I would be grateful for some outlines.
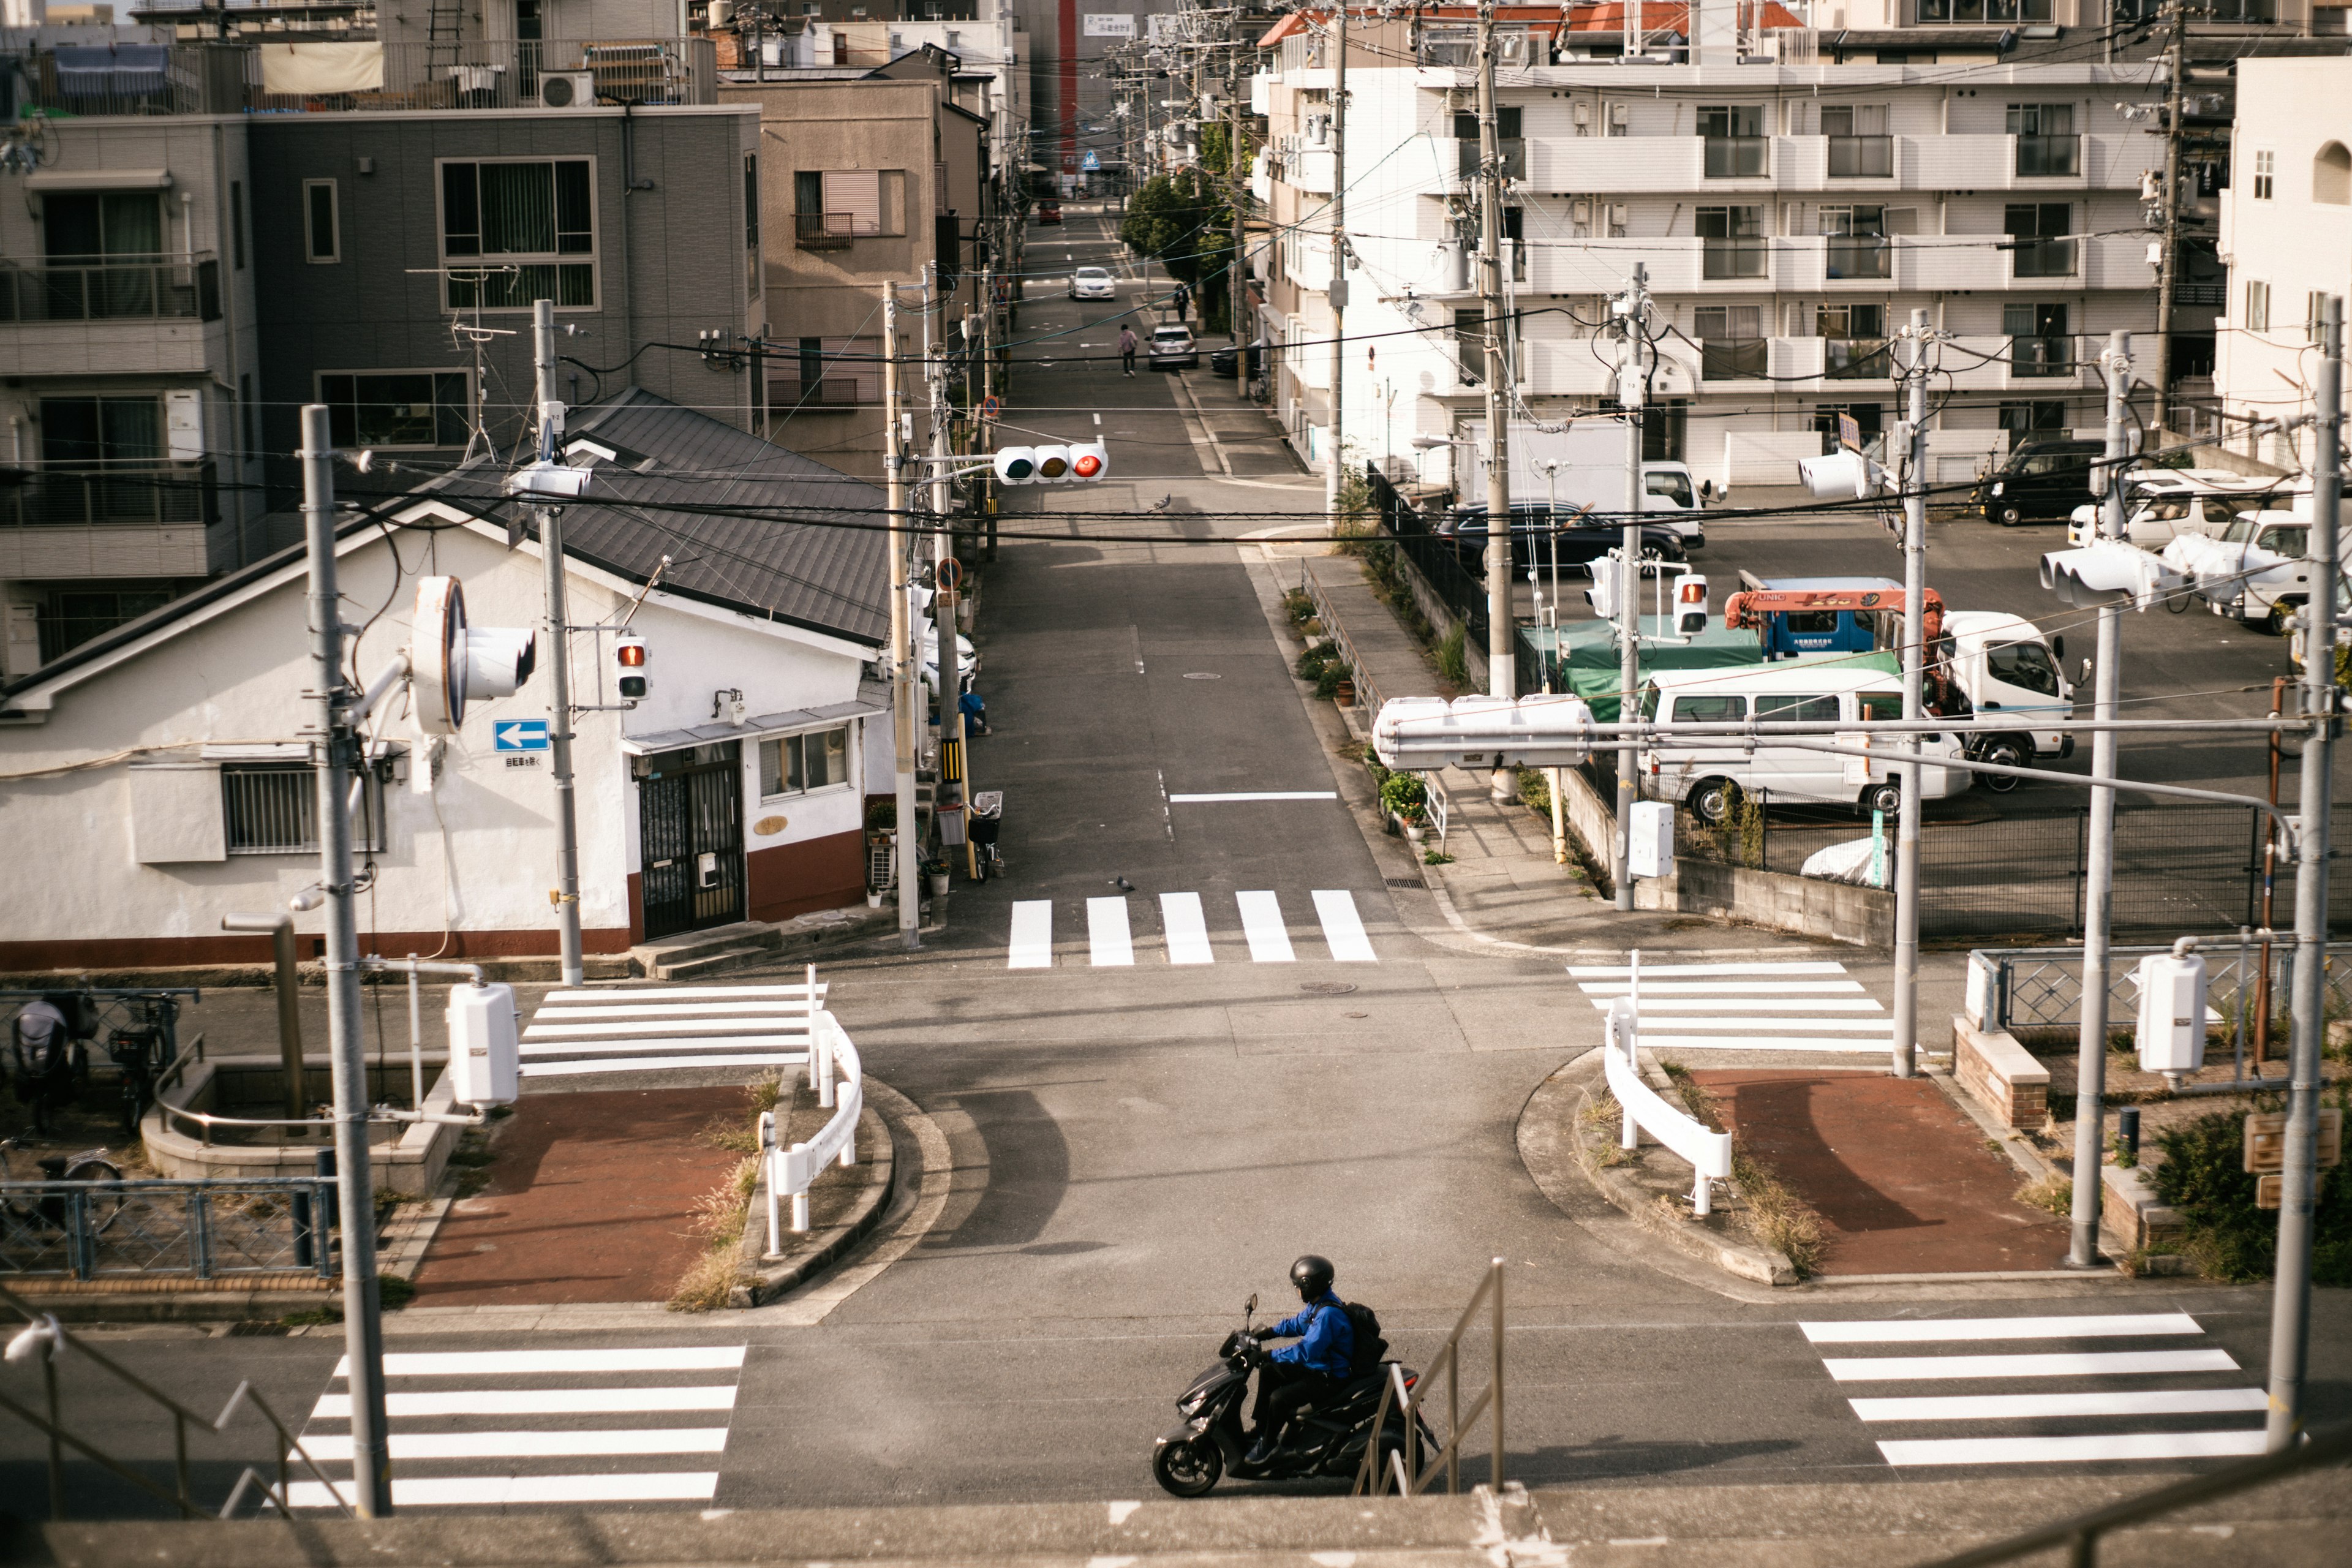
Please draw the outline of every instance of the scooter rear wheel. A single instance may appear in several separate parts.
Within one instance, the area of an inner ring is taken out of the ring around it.
[[[1213,1440],[1205,1439],[1167,1443],[1157,1447],[1152,1461],[1153,1479],[1170,1494],[1189,1500],[1208,1494],[1222,1477],[1223,1464],[1221,1452]]]

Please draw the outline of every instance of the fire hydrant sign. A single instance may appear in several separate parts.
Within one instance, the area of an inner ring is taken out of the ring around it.
[[[493,726],[495,751],[501,752],[545,752],[550,748],[549,723],[545,720],[530,721],[497,721]]]

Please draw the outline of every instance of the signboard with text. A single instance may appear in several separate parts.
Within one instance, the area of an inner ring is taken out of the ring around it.
[[[1089,14],[1085,15],[1083,20],[1083,33],[1085,37],[1130,38],[1135,36],[1135,19],[1132,14]]]

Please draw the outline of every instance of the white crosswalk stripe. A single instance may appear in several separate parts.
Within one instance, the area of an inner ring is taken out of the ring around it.
[[[811,991],[806,984],[793,984],[633,987],[551,991],[546,995],[521,1033],[520,1074],[526,1078],[612,1074],[698,1068],[786,1067],[807,1063]],[[826,985],[815,985],[814,1001],[821,1005]]]
[[[1240,890],[1224,899],[1191,892],[1160,893],[1156,900],[1160,926],[1156,935],[1147,928],[1150,907],[1119,897],[1085,899],[1086,962],[1092,967],[1127,967],[1160,961],[1174,965],[1202,965],[1218,962],[1211,924],[1213,911],[1224,935],[1237,933],[1252,963],[1283,963],[1328,958],[1338,963],[1377,963],[1380,959],[1352,891],[1320,888],[1308,893],[1322,951],[1297,944],[1285,910],[1283,895],[1268,889]],[[1013,902],[1006,947],[1008,969],[1042,969],[1055,967],[1055,904],[1047,899]],[[1140,930],[1135,922],[1139,913],[1147,923]]]
[[[1892,1051],[1894,1024],[1885,1006],[1835,961],[1640,964],[1638,991],[1643,1022],[1641,1043],[1650,1048],[1683,1051],[1775,1049],[1879,1055]],[[1569,966],[1568,972],[1596,1011],[1605,1013],[1613,1000],[1633,991],[1633,975],[1627,964]]]
[[[2186,1312],[2153,1312],[1981,1319],[1906,1319],[1802,1322],[1800,1326],[1811,1345],[1934,1347],[1941,1353],[1822,1355],[1823,1367],[1838,1384],[1948,1386],[1968,1392],[1908,1392],[1848,1399],[1855,1416],[1875,1428],[1922,1424],[1920,1436],[1889,1435],[1875,1444],[1888,1464],[1900,1467],[2076,1463],[2249,1456],[2263,1452],[2265,1391],[2243,1384],[2244,1369],[2221,1346],[2178,1344],[2205,1332]],[[2144,1348],[2109,1348],[2127,1338],[2175,1342]],[[2014,1350],[2007,1347],[2033,1342],[2101,1348]],[[2017,1392],[1982,1393],[1984,1384],[2015,1382]],[[1977,1427],[1969,1436],[1947,1436],[1957,1423]],[[2088,1386],[2049,1386],[2056,1379]],[[2212,1417],[2241,1418],[2217,1427]]]
[[[709,1500],[715,1494],[746,1347],[740,1344],[391,1353],[384,1357],[394,1508]],[[313,1409],[300,1439],[306,1451],[348,1499],[353,1445],[343,1363]],[[289,1501],[299,1508],[332,1508],[328,1484],[310,1478],[294,1482]]]

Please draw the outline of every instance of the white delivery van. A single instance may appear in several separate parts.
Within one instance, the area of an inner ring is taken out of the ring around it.
[[[2037,728],[2073,718],[2073,686],[2063,678],[2063,637],[2046,637],[2031,621],[2004,612],[1957,611],[1945,616],[1943,656],[1952,684],[1964,696],[1976,721],[2017,723],[2016,732],[1982,735],[1971,741],[1973,759],[2010,766],[2032,766],[2037,758],[2066,758],[2074,751],[2074,736],[2063,731]],[[1989,790],[2005,794],[2023,782],[2012,776],[1988,773],[1979,780]]]
[[[2137,469],[2125,477],[2125,537],[2129,543],[2149,552],[2161,552],[2177,536],[2187,534],[2218,537],[2236,517],[2249,511],[2285,506],[2295,482],[2289,479],[2255,477],[2215,469]],[[2075,507],[2067,530],[2069,547],[2084,547],[2095,538],[2096,502]]]
[[[2162,558],[2168,568],[2194,579],[2196,596],[2205,601],[2212,613],[2260,626],[2284,637],[2294,624],[2295,612],[2309,596],[2316,568],[2309,557],[2312,500],[2304,496],[2294,510],[2252,511],[2235,518],[2218,539],[2180,538],[2166,548]],[[2345,532],[2339,531],[2338,560],[2344,559]]]
[[[1879,668],[1859,668],[1852,655],[1786,660],[1755,666],[1657,673],[1645,681],[1640,700],[1643,718],[1665,722],[1811,721],[1825,726],[1816,743],[1868,748],[1874,755],[1852,757],[1759,739],[1752,751],[1734,742],[1665,738],[1640,754],[1638,773],[1645,798],[1682,803],[1704,822],[1717,823],[1726,814],[1728,784],[1773,802],[1851,803],[1864,810],[1895,811],[1900,800],[1898,737],[1887,732],[1871,735],[1872,724],[1902,717],[1901,677]],[[1971,776],[1966,769],[1937,765],[1937,759],[1958,759],[1962,749],[1953,735],[1931,732],[1922,742],[1922,799],[1943,799],[1968,788]]]

